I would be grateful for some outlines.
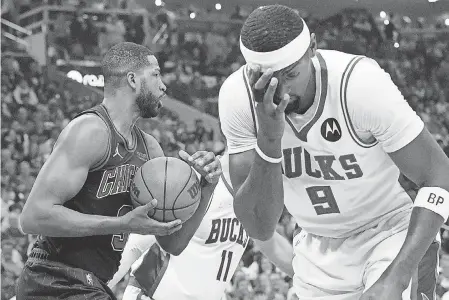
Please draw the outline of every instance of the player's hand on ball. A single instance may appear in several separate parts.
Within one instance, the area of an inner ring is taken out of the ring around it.
[[[249,79],[250,83],[256,103],[256,111],[259,122],[259,132],[271,140],[276,140],[282,138],[285,126],[285,114],[284,112],[289,102],[290,98],[288,94],[279,95],[280,99],[274,100],[276,96],[276,89],[278,85],[278,79],[273,76],[273,72],[270,68],[261,75],[260,74],[260,66],[252,66],[249,70]]]
[[[191,166],[205,179],[210,183],[213,184],[217,184],[222,173],[221,165],[220,162],[213,152],[202,151],[198,151],[191,156],[185,151],[181,150],[179,153],[180,158],[187,162]]]
[[[145,235],[153,235],[162,236],[169,235],[181,229],[182,225],[182,220],[176,220],[169,222],[160,222],[149,217],[149,212],[157,205],[157,201],[158,200],[154,199],[145,205],[139,206],[135,208],[130,212],[126,214],[122,217],[124,221],[129,227],[131,233],[135,233]]]

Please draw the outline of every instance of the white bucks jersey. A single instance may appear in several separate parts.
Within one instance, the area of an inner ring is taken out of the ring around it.
[[[369,132],[356,129],[348,111],[347,94],[348,81],[355,66],[366,58],[333,51],[318,51],[313,60],[316,77],[316,94],[314,103],[304,115],[293,113],[286,116],[285,130],[282,141],[283,154],[284,192],[285,205],[297,222],[305,231],[322,236],[341,237],[353,234],[373,225],[383,217],[402,212],[408,213],[413,203],[398,182],[400,172],[387,153],[385,149]],[[227,123],[227,118],[234,122],[227,109],[231,104],[220,103],[220,116],[227,139],[231,154],[249,150],[239,146],[237,138],[233,140],[233,136],[242,136],[242,130]],[[241,96],[240,100],[251,98],[249,107],[255,132],[257,137],[257,115],[254,109],[255,105],[249,88],[246,66],[230,77],[234,89],[245,90],[247,95]],[[422,128],[420,121],[412,121],[418,124],[414,130],[415,138]],[[375,80],[375,78],[351,78],[351,80]],[[237,84],[243,81],[246,89]],[[220,101],[230,100],[221,96]],[[239,80],[236,76],[240,76],[244,80]]]
[[[148,251],[140,263],[140,267],[135,270],[133,280],[151,297],[156,300],[175,299],[219,300],[223,295],[226,287],[233,275],[248,243],[249,237],[236,217],[233,208],[233,193],[230,184],[228,169],[228,156],[226,155],[220,159],[223,170],[223,175],[215,189],[203,220],[195,234],[186,248],[179,256],[171,256],[161,252],[157,243]]]

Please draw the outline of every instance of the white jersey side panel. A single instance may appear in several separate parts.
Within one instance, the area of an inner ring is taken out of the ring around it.
[[[232,189],[229,183],[228,164],[228,159],[226,155],[220,159],[224,175],[217,185],[204,218],[197,231],[187,247],[179,256],[171,256],[162,252],[156,244],[147,252],[134,272],[134,281],[151,297],[156,300],[175,299],[220,300],[235,271],[247,245],[249,238],[234,213]]]
[[[386,152],[386,142],[382,144],[370,132],[375,132],[377,124],[366,129],[354,126],[352,117],[358,122],[365,117],[354,116],[351,102],[348,109],[347,93],[348,81],[375,80],[375,78],[351,78],[351,73],[360,61],[369,59],[334,51],[320,51],[313,59],[316,76],[316,96],[313,106],[303,115],[292,113],[287,116],[282,145],[284,157],[283,165],[284,179],[284,200],[287,208],[304,230],[317,235],[335,237],[345,237],[374,225],[391,214],[408,213],[412,206],[412,201],[398,182],[399,170]],[[233,103],[225,103],[232,98],[223,91],[220,92],[219,106],[222,128],[229,142],[230,153],[239,153],[252,148],[250,143],[257,135],[257,115],[254,110],[256,104],[251,98],[251,93],[247,85],[248,80],[245,66],[229,77],[223,86],[234,87]],[[407,141],[401,140],[403,146],[419,134],[422,128],[420,120],[415,120],[412,115],[412,123],[417,125],[408,132]],[[255,128],[240,120],[239,116],[252,117]],[[249,104],[238,104],[234,101],[249,101]],[[238,120],[241,126],[234,126],[234,119]],[[397,150],[398,142],[389,149]],[[251,110],[245,114],[237,110]],[[239,132],[234,131],[234,127],[239,127]],[[363,96],[364,91],[356,91]],[[242,128],[246,128],[246,132],[242,134]],[[353,97],[352,102],[360,100]],[[389,105],[397,105],[393,102]]]

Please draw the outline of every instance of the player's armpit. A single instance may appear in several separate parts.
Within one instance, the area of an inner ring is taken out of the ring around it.
[[[73,120],[61,133],[51,154],[40,171],[37,177],[23,210],[20,220],[21,228],[27,233],[58,237],[62,236],[67,237],[115,233],[120,231],[116,220],[110,218],[83,214],[64,207],[63,204],[75,196],[80,190],[85,182],[89,170],[99,164],[107,154],[109,145],[109,135],[107,127],[101,119],[93,115],[84,115]]]

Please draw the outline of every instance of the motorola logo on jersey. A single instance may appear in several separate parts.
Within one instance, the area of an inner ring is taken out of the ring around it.
[[[342,134],[340,125],[339,124],[336,119],[332,118],[327,118],[323,123],[321,127],[321,133],[324,139],[331,142],[335,142],[339,140],[340,139]]]

